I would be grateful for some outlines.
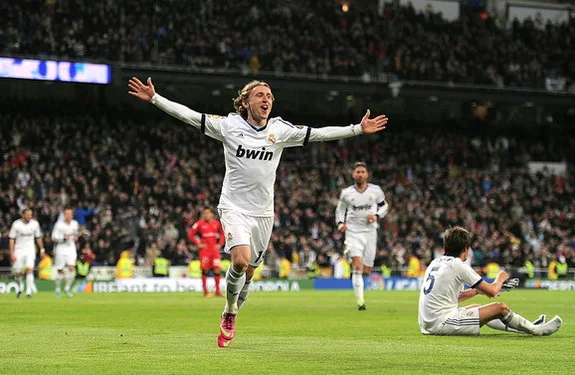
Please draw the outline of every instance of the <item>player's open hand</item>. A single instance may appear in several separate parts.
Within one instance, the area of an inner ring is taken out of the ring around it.
[[[128,85],[129,89],[130,89],[128,93],[144,101],[149,102],[155,94],[155,88],[150,77],[148,77],[146,85],[141,82],[138,78],[132,77],[129,81]]]
[[[362,119],[360,124],[362,128],[362,132],[365,134],[369,134],[377,132],[385,129],[388,119],[385,115],[380,115],[372,119],[369,118],[371,114],[369,108]]]

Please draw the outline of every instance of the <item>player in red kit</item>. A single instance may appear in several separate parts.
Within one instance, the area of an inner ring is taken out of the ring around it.
[[[207,284],[207,279],[208,271],[212,268],[215,282],[215,294],[219,297],[224,297],[220,292],[220,256],[219,249],[224,245],[225,235],[220,222],[214,218],[214,214],[212,210],[208,208],[203,211],[200,221],[194,223],[192,227],[188,232],[188,239],[200,249],[199,253],[202,273],[202,283],[205,297],[211,297],[208,291]]]

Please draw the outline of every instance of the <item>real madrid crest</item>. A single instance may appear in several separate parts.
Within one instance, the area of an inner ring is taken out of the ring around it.
[[[277,140],[276,135],[272,133],[271,132],[268,136],[268,143],[273,144],[275,144]]]

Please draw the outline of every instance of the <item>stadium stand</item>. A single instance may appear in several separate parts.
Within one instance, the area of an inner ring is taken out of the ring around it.
[[[63,0],[53,1],[29,0],[0,3],[3,21],[0,27],[0,53],[17,56],[36,55],[72,59],[186,66],[192,69],[204,68],[254,72],[298,73],[321,77],[343,75],[371,79],[432,81],[470,84],[483,84],[498,87],[528,87],[575,92],[575,27],[571,24],[538,24],[537,20],[513,21],[509,30],[498,17],[481,17],[481,13],[463,3],[458,21],[448,21],[432,11],[417,13],[412,6],[404,7],[388,4],[380,15],[370,6],[351,7],[345,13],[330,0],[310,1],[263,1],[255,3],[245,0],[198,1],[138,0],[93,2],[85,0]]]

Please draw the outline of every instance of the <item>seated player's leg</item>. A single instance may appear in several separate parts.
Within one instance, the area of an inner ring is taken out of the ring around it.
[[[557,331],[562,326],[562,321],[560,317],[556,316],[548,322],[536,325],[518,314],[510,310],[507,305],[501,302],[496,302],[480,307],[481,319],[482,325],[486,324],[493,328],[500,326],[496,323],[490,324],[487,323],[495,319],[500,319],[503,324],[509,328],[506,330],[512,332],[517,331],[539,336],[545,335],[549,335]]]
[[[348,231],[346,234],[345,246],[348,253],[352,260],[352,283],[357,305],[359,310],[365,310],[364,291],[363,269],[364,265],[363,256],[366,243],[366,238],[360,234],[352,233]]]

